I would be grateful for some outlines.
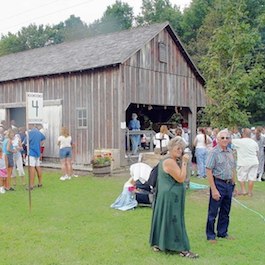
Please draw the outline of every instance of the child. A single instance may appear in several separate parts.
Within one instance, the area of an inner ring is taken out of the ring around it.
[[[5,160],[2,149],[0,146],[0,193],[5,193],[5,190],[7,178],[7,172],[5,162]]]

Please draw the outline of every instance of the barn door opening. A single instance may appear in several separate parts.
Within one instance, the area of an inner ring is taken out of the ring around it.
[[[167,106],[155,105],[141,104],[137,104],[131,103],[126,111],[126,120],[127,126],[131,118],[132,113],[136,113],[140,122],[141,126],[141,130],[153,130],[158,132],[161,125],[166,125],[170,128],[176,128],[179,124],[183,127],[187,127],[189,109],[185,107]]]
[[[19,107],[15,108],[9,108],[7,113],[9,122],[14,119],[16,127],[25,127],[26,125],[26,108],[24,107]]]

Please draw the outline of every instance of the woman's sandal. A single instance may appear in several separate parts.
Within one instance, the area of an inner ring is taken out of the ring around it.
[[[179,256],[193,259],[198,258],[199,258],[199,255],[189,251],[181,251],[180,253],[179,251]]]
[[[153,246],[153,251],[156,252],[160,252],[160,250],[158,246]]]

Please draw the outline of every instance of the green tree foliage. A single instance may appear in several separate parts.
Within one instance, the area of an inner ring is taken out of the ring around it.
[[[247,9],[246,1],[242,0],[235,2],[228,0],[220,0],[219,4],[215,6],[223,16],[223,23],[220,27],[216,28],[212,37],[209,42],[209,49],[206,57],[204,57],[202,65],[207,82],[207,93],[210,103],[206,109],[206,113],[211,122],[211,126],[226,127],[231,127],[235,125],[240,125],[247,126],[250,114],[247,110],[249,103],[249,99],[253,94],[253,86],[258,85],[260,80],[261,67],[255,60],[253,53],[260,40],[258,32],[252,28],[248,20],[246,7]]]
[[[169,21],[175,31],[180,35],[182,35],[182,31],[181,24],[182,15],[180,9],[176,6],[172,6],[172,5],[169,0],[143,0],[142,2],[141,13],[136,18],[137,24],[139,25],[143,25],[163,22],[168,21]]]
[[[249,0],[248,3],[249,16],[250,18],[249,20],[252,26],[257,29],[260,35],[261,39],[260,43],[257,46],[254,55],[256,59],[261,65],[264,70],[265,68],[265,0]],[[253,87],[254,95],[250,99],[250,103],[248,109],[252,114],[250,121],[253,123],[261,122],[265,123],[265,103],[264,105],[265,99],[265,71],[263,70],[260,76],[260,84]]]
[[[89,29],[90,35],[94,35],[114,32],[128,29],[132,27],[133,21],[133,8],[131,7],[126,3],[124,3],[120,1],[116,1],[113,5],[107,7],[107,9],[104,13],[102,18],[93,22],[93,23],[89,25]]]
[[[88,31],[88,27],[85,23],[81,21],[80,17],[77,17],[73,15],[71,15],[64,23],[59,32],[60,32],[63,37],[64,41],[71,41],[81,39],[86,37],[89,35]]]
[[[187,49],[190,55],[197,66],[201,69],[200,65],[202,57],[206,55],[208,52],[208,47],[209,41],[213,35],[214,32],[216,28],[220,27],[223,23],[223,16],[218,10],[218,8],[209,8],[208,11],[203,20],[203,22],[199,29],[196,30],[196,36],[194,33],[194,36],[186,43]],[[185,30],[182,31],[186,32]]]
[[[43,47],[47,45],[59,43],[63,41],[63,36],[59,32],[59,26],[52,27],[48,26],[44,27],[43,25],[38,26],[34,24],[32,24],[27,27],[23,27],[17,34],[8,33],[6,36],[2,36],[0,43],[0,56],[8,54],[22,51],[36,48]]]
[[[46,27],[46,28],[42,25],[39,26],[32,24],[27,27],[24,27],[18,32],[17,37],[19,40],[23,45],[25,50],[37,48],[45,46],[45,45],[49,40],[50,42],[50,27]]]
[[[20,51],[25,50],[25,47],[20,41],[16,34],[13,34],[9,32],[6,36],[2,36],[0,43],[0,56],[6,55],[11,53],[15,53]]]
[[[206,115],[200,114],[206,123],[211,123],[215,126],[247,125],[249,118],[251,123],[265,119],[265,70],[265,13],[265,0],[192,0],[190,5],[182,14],[178,6],[173,6],[169,0],[142,0],[141,13],[134,19],[133,10],[126,2],[116,1],[113,5],[108,6],[102,17],[88,26],[78,17],[72,15],[66,20],[56,25],[38,26],[33,24],[23,28],[15,34],[10,33],[0,38],[0,56],[26,50],[78,39],[98,34],[104,34],[131,28],[134,24],[139,25],[144,25],[169,21],[173,28],[177,32],[192,58],[205,77],[207,84],[207,96],[209,100],[206,110]]]
[[[197,34],[200,28],[203,24],[206,16],[209,12],[210,8],[213,7],[215,0],[193,0],[188,8],[185,9],[183,13],[183,17],[181,22],[182,32],[183,30],[182,40],[184,43],[189,44],[190,42],[195,43],[197,38]]]
[[[27,27],[23,27],[19,32],[15,34],[9,33],[1,38],[0,43],[0,56],[8,54],[27,50],[37,48],[43,47],[49,45],[56,44],[60,43],[64,41],[69,41],[79,39],[88,36],[88,28],[86,24],[81,21],[79,17],[72,16],[71,14],[70,18],[65,21],[53,26],[49,26],[39,25],[32,24]]]

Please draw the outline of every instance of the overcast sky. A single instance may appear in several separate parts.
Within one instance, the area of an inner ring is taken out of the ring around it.
[[[23,27],[27,27],[28,25],[33,23],[37,25],[43,24],[45,25],[49,24],[51,25],[56,24],[69,18],[72,14],[81,18],[81,20],[88,24],[101,17],[108,6],[114,4],[116,0],[7,0],[1,1],[0,16],[0,34],[6,34],[9,32],[15,33]],[[140,12],[140,8],[142,4],[142,0],[121,0],[127,3],[134,9],[134,15],[138,15]],[[179,6],[182,9],[188,6],[191,0],[170,0],[171,4]]]

